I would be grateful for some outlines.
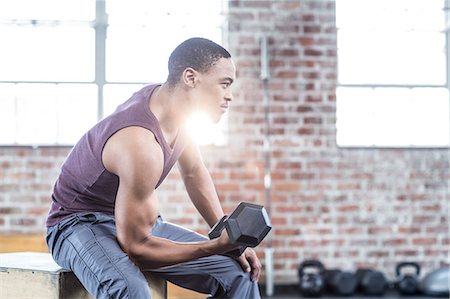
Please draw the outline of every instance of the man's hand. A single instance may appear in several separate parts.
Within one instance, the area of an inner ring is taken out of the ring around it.
[[[260,276],[262,266],[257,256],[255,251],[251,248],[247,247],[243,253],[236,259],[240,264],[242,268],[245,272],[251,272],[251,281],[258,281]],[[222,232],[221,236],[217,239],[219,243],[220,248],[222,248],[224,252],[227,252],[235,249],[239,247],[239,245],[230,243],[230,240],[227,231],[224,229]]]
[[[245,272],[251,272],[251,280],[254,281],[258,281],[260,276],[262,266],[258,257],[257,256],[255,251],[251,248],[247,247],[241,256],[236,259],[238,261]]]

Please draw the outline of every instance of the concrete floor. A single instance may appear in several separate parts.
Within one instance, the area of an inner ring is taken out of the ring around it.
[[[352,296],[348,297],[343,297],[335,296],[328,294],[324,294],[320,297],[314,297],[314,299],[343,299],[347,298],[352,299],[375,299],[379,298],[390,299],[435,299],[438,297],[433,297],[421,295],[409,296],[403,296],[397,292],[389,290],[385,295],[381,296],[369,296],[360,294],[356,294]],[[265,295],[265,290],[263,285],[261,291],[262,299],[283,299],[306,298],[308,297],[303,297],[295,286],[289,286],[275,287],[274,295],[269,297]]]
[[[436,297],[418,296],[409,296],[405,297],[395,293],[391,294],[387,293],[389,294],[385,294],[383,297],[367,296],[360,295],[358,294],[353,296],[347,297],[334,297],[326,294],[317,298],[324,299],[341,299],[345,298],[354,299],[374,299],[378,298],[393,299],[406,299],[404,298],[411,299],[436,299]],[[300,293],[295,293],[297,294],[290,293],[292,294],[274,294],[274,296],[268,297],[263,294],[262,299],[292,299],[305,298],[307,297],[302,297]]]

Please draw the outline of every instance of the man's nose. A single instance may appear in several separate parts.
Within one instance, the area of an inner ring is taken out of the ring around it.
[[[231,91],[230,91],[226,93],[224,98],[225,98],[226,101],[229,102],[233,100],[233,96]]]

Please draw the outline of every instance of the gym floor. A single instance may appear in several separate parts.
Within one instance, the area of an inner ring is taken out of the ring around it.
[[[297,293],[275,294],[273,294],[275,295],[270,297],[264,296],[261,297],[264,299],[284,299],[305,298],[307,297],[302,297],[297,291]],[[359,294],[349,297],[336,297],[325,295],[318,298],[323,299],[340,299],[344,298],[357,299],[368,299],[381,298],[379,297],[369,296],[357,295]],[[403,299],[406,297],[394,292],[393,293],[389,293],[385,294],[382,298],[391,299]],[[437,297],[417,296],[409,296],[406,298],[411,299],[434,299]]]
[[[432,297],[419,295],[415,296],[406,296],[408,297],[403,296],[397,292],[393,291],[389,291],[381,297],[375,296],[367,296],[360,294],[356,294],[352,296],[348,297],[342,297],[325,294],[320,297],[316,297],[314,298],[327,299],[341,299],[345,298],[354,299],[374,299],[378,298],[393,299],[436,299],[436,297]],[[275,287],[274,295],[269,297],[265,295],[264,285],[261,289],[262,299],[288,299],[309,298],[307,297],[303,297],[299,292],[295,286],[284,286],[279,288]]]

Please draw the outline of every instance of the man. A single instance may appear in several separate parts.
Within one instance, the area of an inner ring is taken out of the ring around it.
[[[169,59],[169,76],[164,84],[146,86],[117,108],[113,114],[101,121],[84,135],[74,147],[62,167],[54,188],[51,207],[47,221],[47,242],[54,259],[60,266],[72,270],[88,291],[97,298],[151,298],[142,271],[150,271],[180,286],[208,294],[215,298],[260,298],[257,282],[260,274],[261,265],[254,251],[248,247],[237,260],[220,255],[237,247],[231,244],[225,231],[219,238],[212,240],[194,232],[162,220],[159,214],[156,190],[177,160],[190,199],[208,224],[212,227],[224,214],[211,178],[203,162],[198,149],[185,135],[182,127],[190,113],[199,109],[206,111],[216,123],[228,107],[232,99],[231,86],[235,78],[235,67],[228,51],[214,42],[200,38],[193,38],[185,41],[174,50]]]

